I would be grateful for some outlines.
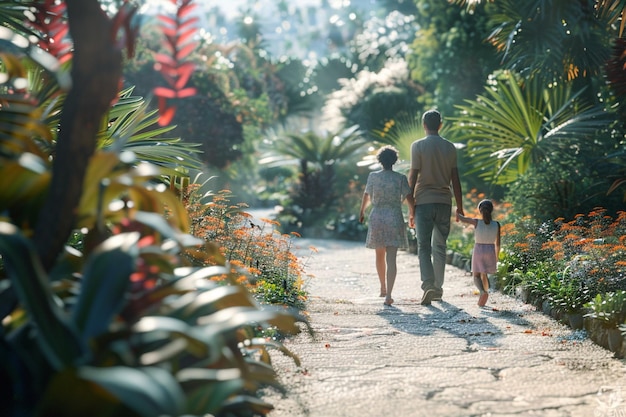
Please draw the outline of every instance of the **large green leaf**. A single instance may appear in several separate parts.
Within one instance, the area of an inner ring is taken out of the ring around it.
[[[243,286],[222,286],[217,288],[182,298],[175,304],[174,308],[170,313],[171,316],[180,318],[188,322],[194,322],[200,317],[212,314],[227,307],[238,306],[256,306],[249,292]]]
[[[217,334],[230,332],[253,323],[263,323],[275,326],[279,328],[283,331],[290,334],[296,334],[300,332],[300,328],[296,324],[296,319],[292,314],[286,313],[276,308],[268,308],[265,310],[260,310],[255,307],[228,307],[209,315],[198,318],[198,325],[205,327],[206,331]]]
[[[129,408],[133,410],[139,415],[147,417],[162,416],[178,416],[184,413],[185,405],[185,396],[175,377],[167,370],[155,367],[132,368],[128,367],[114,367],[106,368],[84,367],[78,370],[78,375],[83,379],[94,382],[113,395]]]
[[[74,309],[72,318],[85,343],[90,339],[106,332],[111,325],[113,319],[126,303],[126,292],[130,285],[130,276],[136,269],[135,262],[138,255],[137,243],[139,239],[139,233],[129,233],[113,236],[102,243],[91,255],[87,261],[83,275],[80,293]]]
[[[42,351],[53,368],[58,369],[70,366],[83,358],[86,351],[86,345],[80,343],[76,330],[72,326],[52,293],[49,283],[31,242],[22,235],[16,227],[8,223],[0,222],[0,251],[13,288],[20,304],[27,312],[32,322],[37,328],[37,339],[40,344]]]
[[[140,319],[132,328],[134,333],[143,335],[142,338],[146,342],[147,351],[142,354],[141,363],[151,365],[166,361],[184,351],[188,351],[197,357],[205,358],[208,363],[215,363],[220,356],[221,352],[217,339],[212,339],[208,333],[182,320],[170,317],[147,316]],[[182,344],[166,346],[166,343],[175,339],[181,339]],[[159,350],[155,350],[149,346],[160,346]],[[138,348],[140,352],[144,349]],[[164,345],[168,348],[163,349]]]

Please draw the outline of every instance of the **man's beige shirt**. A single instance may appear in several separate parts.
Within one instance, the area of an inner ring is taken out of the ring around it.
[[[437,135],[429,135],[412,143],[411,148],[411,168],[419,170],[414,195],[417,205],[434,203],[451,204],[452,197],[451,184],[452,173],[453,169],[457,167],[457,156],[456,149],[453,143]]]

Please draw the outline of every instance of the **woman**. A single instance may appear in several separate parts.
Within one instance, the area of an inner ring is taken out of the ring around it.
[[[398,152],[393,146],[384,146],[378,151],[376,156],[383,169],[369,174],[360,209],[360,222],[363,223],[365,210],[371,202],[372,208],[369,217],[369,223],[366,244],[367,248],[375,249],[376,257],[376,267],[380,283],[380,296],[385,298],[384,305],[389,306],[394,302],[391,296],[397,272],[396,258],[397,250],[408,246],[406,227],[402,210],[402,202],[406,199],[410,212],[410,217],[414,218],[414,200],[405,175],[395,172],[392,168],[398,159]]]

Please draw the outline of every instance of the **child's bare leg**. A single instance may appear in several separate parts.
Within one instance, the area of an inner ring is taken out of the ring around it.
[[[474,283],[477,288],[481,293],[484,292],[483,284],[482,282],[480,273],[474,273],[473,275]]]
[[[488,275],[485,273],[481,273],[481,279],[483,288],[486,293],[489,289],[489,284]]]
[[[486,304],[488,297],[488,292],[489,286],[488,279],[485,283],[487,275],[480,273],[474,273],[474,282],[480,292],[478,303],[478,306],[482,307]]]

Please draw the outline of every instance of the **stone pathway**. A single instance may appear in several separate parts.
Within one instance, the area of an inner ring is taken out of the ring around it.
[[[274,364],[287,391],[284,395],[269,390],[264,398],[276,407],[269,417],[444,416],[581,416],[626,416],[626,369],[623,362],[587,338],[584,331],[573,331],[518,300],[499,293],[492,293],[486,307],[479,308],[471,276],[452,266],[447,267],[443,301],[427,306],[420,306],[419,269],[417,256],[404,252],[398,254],[398,275],[393,294],[396,303],[391,307],[382,306],[374,264],[374,251],[364,248],[363,243],[301,239],[298,243],[310,274],[306,287],[310,297],[308,313],[316,335],[301,334],[284,344],[302,360],[301,368],[279,353],[272,353]],[[308,245],[316,247],[318,252],[309,256]]]

